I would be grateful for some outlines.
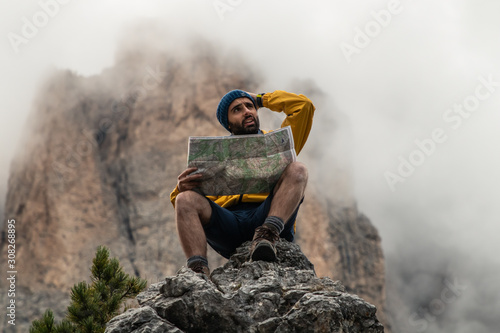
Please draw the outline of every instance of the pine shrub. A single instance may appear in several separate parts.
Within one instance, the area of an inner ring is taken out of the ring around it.
[[[105,246],[101,246],[97,249],[91,270],[91,283],[83,282],[75,284],[71,290],[71,302],[67,309],[67,314],[65,319],[58,323],[55,322],[53,313],[50,309],[45,312],[42,318],[32,322],[30,329],[30,333],[101,333],[105,331],[106,323],[119,313],[122,305],[126,299],[134,297],[146,288],[147,281],[143,280],[138,277],[132,277],[125,273],[116,258],[109,258],[109,251]]]

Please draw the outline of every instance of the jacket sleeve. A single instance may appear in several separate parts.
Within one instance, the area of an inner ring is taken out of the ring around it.
[[[180,193],[178,188],[177,185],[171,193],[170,196],[170,200],[171,202],[175,209],[175,201],[178,194]]]
[[[281,126],[282,127],[290,126],[292,131],[296,153],[299,154],[305,144],[311,129],[315,108],[310,99],[303,95],[298,95],[283,91],[278,90],[271,93],[266,93],[262,99],[263,106],[273,111],[286,113],[286,117]]]

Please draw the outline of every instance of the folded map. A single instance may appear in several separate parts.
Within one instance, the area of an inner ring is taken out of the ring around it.
[[[296,160],[296,155],[290,126],[264,134],[228,136],[220,137],[189,137],[188,167],[197,167],[198,169],[195,173],[202,173],[201,186],[198,190],[204,195],[214,196],[257,193],[269,193],[277,182],[285,168],[292,162]]]

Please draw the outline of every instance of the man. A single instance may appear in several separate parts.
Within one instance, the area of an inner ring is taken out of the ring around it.
[[[192,174],[197,168],[188,168],[179,175],[177,186],[170,195],[171,201],[175,208],[177,229],[182,247],[187,258],[187,266],[196,272],[210,275],[207,258],[207,242],[218,253],[227,258],[245,241],[252,240],[251,260],[276,261],[276,252],[275,243],[281,237],[293,242],[295,218],[304,195],[307,179],[307,170],[304,165],[298,162],[293,162],[286,167],[271,193],[229,195],[229,196],[209,196],[205,197],[194,191],[203,179],[203,175],[198,173]],[[227,93],[220,101],[217,110],[217,119],[232,135],[265,134],[260,128],[258,109],[264,107],[277,112],[284,112],[287,116],[280,127],[291,126],[296,153],[299,154],[305,144],[311,128],[315,107],[307,97],[282,91],[260,94],[249,93],[241,90],[234,90]]]

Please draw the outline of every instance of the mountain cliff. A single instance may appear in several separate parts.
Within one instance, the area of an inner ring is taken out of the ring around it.
[[[178,174],[186,168],[187,138],[191,135],[227,135],[216,120],[215,111],[220,97],[229,90],[239,88],[249,91],[264,90],[261,77],[240,55],[217,49],[206,41],[195,39],[178,44],[158,43],[158,39],[145,38],[125,43],[117,54],[114,66],[95,76],[83,77],[69,71],[56,70],[40,89],[27,124],[24,136],[11,165],[4,219],[16,219],[16,233],[18,325],[7,328],[12,331],[26,331],[27,322],[39,317],[48,306],[61,316],[72,285],[88,276],[88,269],[97,246],[104,245],[118,258],[126,271],[154,283],[175,272],[186,262],[176,235],[173,209],[169,201],[169,193],[175,185]],[[306,94],[315,104],[317,109],[311,136],[299,158],[308,165],[311,179],[298,219],[297,242],[316,267],[316,273],[342,282],[348,292],[355,293],[379,308],[379,318],[384,322],[385,293],[384,260],[377,231],[368,219],[358,211],[351,192],[349,172],[343,167],[342,158],[334,148],[340,145],[334,133],[344,125],[340,116],[327,102],[327,96],[309,82],[299,81],[293,84],[293,92]],[[212,252],[209,257],[212,267],[223,265],[225,261]],[[266,115],[263,109],[262,129],[273,129],[275,119],[265,121]],[[2,253],[6,253],[7,229],[4,225],[1,242]],[[0,327],[7,327],[6,318],[1,318]],[[1,280],[0,287],[5,290],[6,282]],[[273,87],[286,90],[290,87]]]

